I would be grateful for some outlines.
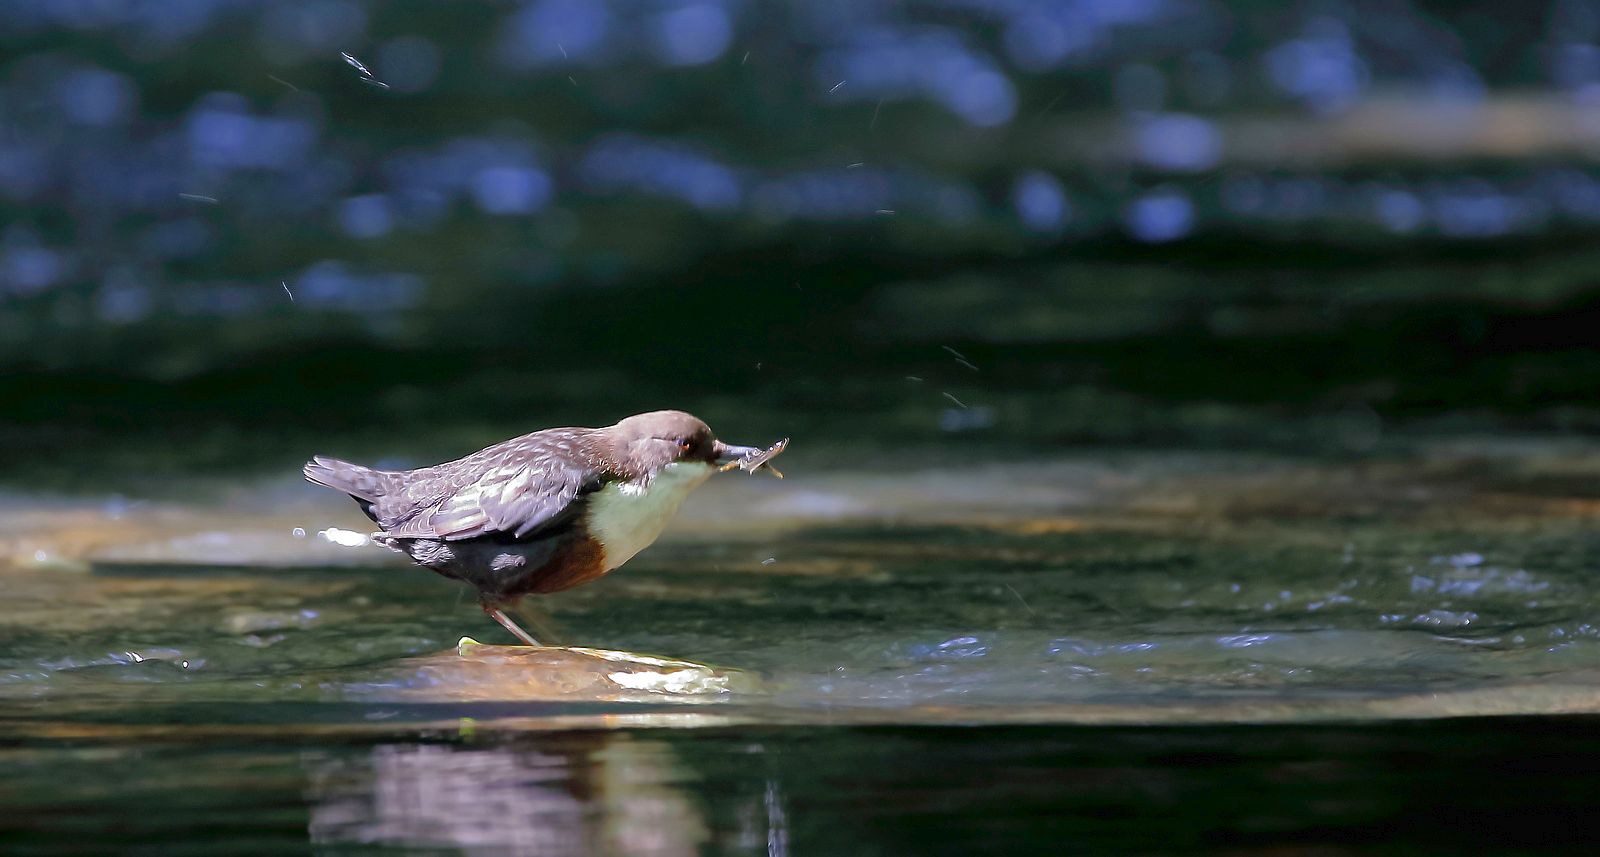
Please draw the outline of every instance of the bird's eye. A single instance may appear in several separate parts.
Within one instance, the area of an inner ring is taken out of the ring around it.
[[[686,453],[692,449],[693,445],[692,441],[687,439],[682,439],[677,442],[677,444],[681,452]]]

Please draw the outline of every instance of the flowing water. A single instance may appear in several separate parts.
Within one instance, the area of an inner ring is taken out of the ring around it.
[[[603,660],[581,651],[518,652],[457,585],[412,568],[379,547],[341,547],[317,533],[361,522],[342,499],[280,479],[187,502],[8,499],[1,678],[6,853],[63,853],[142,844],[164,855],[296,851],[446,853],[1057,853],[1070,847],[1175,851],[1227,845],[1248,854],[1312,843],[1342,850],[1453,851],[1475,841],[1426,809],[1445,790],[1495,787],[1500,797],[1479,807],[1483,832],[1508,847],[1577,842],[1577,794],[1597,778],[1580,760],[1597,737],[1579,716],[1600,712],[1600,631],[1592,522],[1600,507],[1584,476],[1600,471],[1600,447],[1509,437],[1410,442],[1404,450],[1351,458],[1128,451],[861,473],[826,469],[824,456],[794,455],[788,480],[724,476],[700,492],[664,541],[603,582],[529,604],[523,615],[553,642],[681,659],[690,663]],[[1519,812],[1566,819],[1557,827],[1513,823]],[[1394,836],[1363,844],[1376,823]]]
[[[1599,708],[1600,390],[1596,16],[1584,1],[1527,4],[1078,2],[494,3],[0,1],[0,854],[683,854],[1438,853],[1594,850]],[[553,646],[519,651],[461,588],[362,542],[354,505],[297,478],[313,452],[398,467],[442,461],[541,426],[601,424],[654,407],[686,407],[741,445],[794,437],[782,481],[729,474],[700,491],[663,541],[602,581],[525,605],[523,620]]]

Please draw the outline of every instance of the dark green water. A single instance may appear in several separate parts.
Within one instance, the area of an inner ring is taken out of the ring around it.
[[[82,367],[35,365],[1,379],[6,497],[0,503],[0,716],[6,853],[422,852],[483,854],[1285,852],[1456,853],[1484,843],[1506,851],[1586,841],[1600,669],[1596,518],[1600,452],[1589,435],[1594,352],[1562,332],[1586,290],[1585,257],[1530,247],[1505,269],[1484,255],[1338,257],[1325,249],[1278,268],[1262,247],[1228,258],[1215,246],[1100,262],[900,271],[823,267],[799,272],[799,288],[744,290],[731,267],[690,291],[558,292],[502,312],[428,315],[433,334],[405,349],[276,338],[273,318],[239,321],[241,349],[184,364],[187,336],[167,338],[108,370],[86,345]],[[457,588],[375,549],[331,547],[316,532],[364,526],[354,506],[293,477],[311,452],[404,463],[434,462],[551,422],[594,423],[658,404],[690,408],[737,443],[795,437],[784,481],[724,476],[695,496],[667,539],[606,580],[533,605],[542,634],[568,644],[664,655],[742,672],[736,691],[695,695],[612,685],[596,663],[529,664],[457,655],[458,638],[510,642]],[[527,318],[540,335],[513,343]]]
[[[288,531],[356,524],[353,508],[283,481],[258,484],[249,501],[158,506],[16,501],[0,641],[6,852],[317,853],[1059,853],[1063,850],[1450,853],[1473,847],[1579,846],[1592,832],[1582,798],[1595,785],[1600,639],[1591,495],[1575,477],[1600,465],[1589,445],[1506,438],[1415,442],[1411,452],[1336,461],[1292,456],[1110,452],[1031,463],[872,474],[795,471],[784,481],[725,476],[697,496],[672,536],[605,581],[538,603],[534,620],[565,643],[667,655],[739,670],[745,682],[724,693],[595,692],[584,665],[549,669],[458,656],[457,637],[509,642],[455,587],[370,548],[338,548]]]
[[[10,813],[0,824],[10,854],[123,853],[196,854],[324,853],[493,854],[831,854],[1290,853],[1455,854],[1481,851],[1588,853],[1598,832],[1589,804],[1598,780],[1588,760],[1600,749],[1600,723],[1590,718],[1310,727],[1090,729],[1068,727],[874,728],[836,727],[577,731],[472,738],[402,729],[358,737],[216,736],[199,744],[171,737],[140,741],[14,742],[2,752]]]

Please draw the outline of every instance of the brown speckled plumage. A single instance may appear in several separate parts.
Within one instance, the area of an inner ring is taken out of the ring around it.
[[[594,580],[628,557],[608,559],[592,516],[595,496],[613,484],[641,496],[667,466],[679,463],[714,464],[750,456],[759,450],[717,442],[704,422],[682,411],[659,411],[633,416],[607,428],[555,428],[538,431],[494,445],[460,459],[407,471],[384,471],[319,456],[303,468],[308,481],[348,493],[381,529],[373,538],[442,575],[473,585],[487,611],[518,634],[498,608],[525,594],[555,592]]]

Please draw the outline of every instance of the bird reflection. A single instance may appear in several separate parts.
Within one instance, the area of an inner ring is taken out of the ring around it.
[[[380,745],[361,755],[312,754],[306,758],[313,806],[309,827],[310,841],[320,845],[362,844],[406,848],[447,847],[468,854],[570,855],[615,854],[689,857],[707,849],[778,856],[788,854],[788,833],[782,793],[775,780],[756,776],[735,796],[728,814],[728,795],[715,795],[717,806],[707,807],[686,789],[697,777],[686,771],[668,743],[619,733],[565,733],[557,735],[524,736],[511,745],[479,746],[416,743]],[[717,810],[723,810],[721,825],[707,820]]]

